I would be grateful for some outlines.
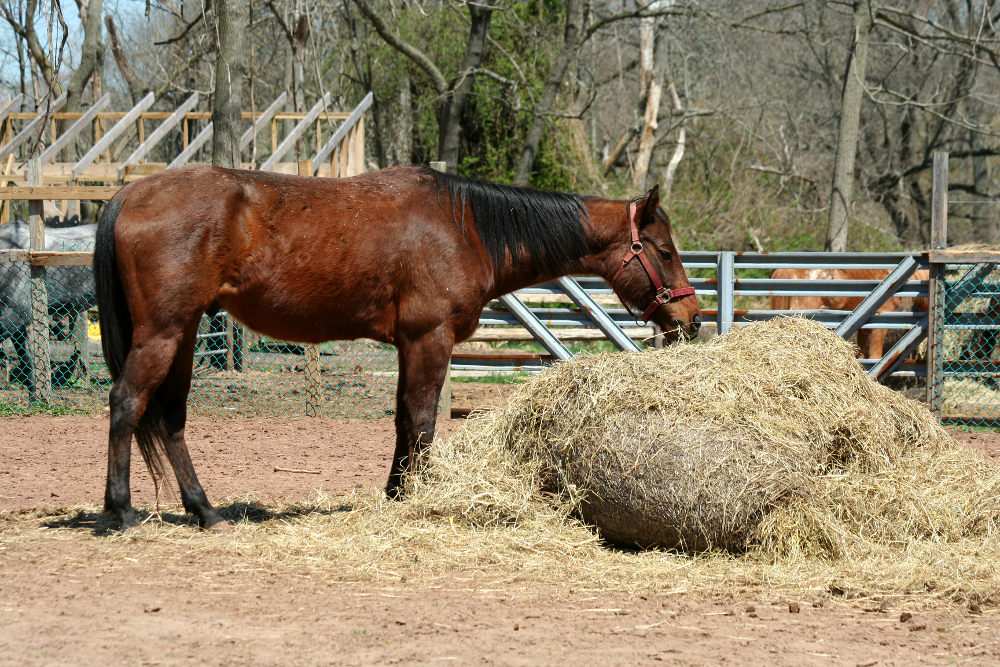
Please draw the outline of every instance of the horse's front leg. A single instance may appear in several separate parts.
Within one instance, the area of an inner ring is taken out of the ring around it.
[[[390,498],[401,499],[403,494],[403,473],[413,471],[423,447],[433,440],[440,394],[449,365],[454,343],[454,334],[449,328],[440,327],[414,340],[399,344],[399,379],[397,388],[396,427],[396,445],[386,491]]]

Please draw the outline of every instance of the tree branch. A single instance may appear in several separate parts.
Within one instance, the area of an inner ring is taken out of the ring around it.
[[[430,76],[438,94],[445,95],[449,89],[448,81],[432,61],[420,50],[393,34],[385,23],[370,7],[365,0],[352,0],[354,2],[383,39],[391,46],[410,59]]]
[[[199,12],[195,18],[189,23],[185,27],[181,33],[176,36],[160,42],[154,42],[154,45],[158,46],[165,45],[169,45],[177,42],[183,39],[202,19],[206,12]],[[206,11],[209,9],[206,5]]]
[[[142,99],[142,91],[134,71],[126,60],[113,18],[111,14],[107,14],[105,20],[112,52],[115,61],[118,68],[126,82],[133,104],[137,104]]]

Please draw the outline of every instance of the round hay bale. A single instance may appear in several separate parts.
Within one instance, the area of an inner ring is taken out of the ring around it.
[[[744,549],[750,530],[760,522],[764,508],[772,506],[788,490],[785,484],[762,484],[756,479],[762,471],[774,466],[767,452],[749,436],[714,424],[683,423],[671,424],[656,414],[644,418],[632,413],[621,415],[602,432],[593,433],[587,438],[564,440],[548,473],[557,480],[556,488],[573,488],[582,493],[578,512],[587,523],[599,527],[601,535],[610,542],[646,548],[655,547],[702,551],[714,548],[738,551]]]
[[[410,481],[414,500],[425,512],[463,518],[476,525],[513,524],[538,514],[540,493],[550,510],[580,517],[611,542],[631,546],[740,552],[765,547],[773,555],[799,554],[836,556],[913,539],[955,540],[1000,529],[1000,481],[994,465],[958,448],[924,406],[874,382],[856,361],[853,347],[817,323],[794,317],[736,329],[706,345],[686,345],[634,354],[583,355],[559,364],[525,383],[503,408],[472,420],[447,443],[437,443],[424,473]]]

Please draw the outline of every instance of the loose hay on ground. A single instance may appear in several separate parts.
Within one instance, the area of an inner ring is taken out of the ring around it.
[[[153,518],[143,533],[102,540],[109,554],[175,561],[180,554],[228,560],[238,569],[331,571],[339,578],[431,577],[446,570],[481,573],[502,581],[537,580],[580,587],[646,591],[696,589],[708,592],[770,589],[870,597],[916,598],[930,604],[971,598],[980,603],[1000,600],[1000,548],[997,543],[1000,496],[997,466],[953,443],[924,408],[870,381],[854,360],[852,349],[813,323],[786,319],[771,325],[741,329],[706,346],[686,346],[634,355],[596,355],[561,364],[520,388],[505,408],[478,416],[447,442],[436,442],[423,474],[410,479],[406,502],[387,502],[377,492],[316,497],[294,506],[275,506],[246,499],[222,504],[235,529],[226,539],[204,535],[170,516]],[[722,466],[700,491],[678,488],[676,498],[689,502],[711,488],[716,508],[691,507],[685,530],[695,536],[723,528],[739,536],[696,555],[665,551],[636,552],[605,547],[575,514],[586,499],[581,484],[559,472],[564,461],[588,463],[583,445],[625,441],[627,433],[685,437],[756,445],[727,448],[727,455],[743,453],[739,476],[758,490],[750,495],[719,488],[736,473]],[[38,531],[40,518],[20,514],[0,522],[0,541],[79,539],[63,530]],[[42,514],[63,515],[63,522],[41,519],[53,528],[101,533],[107,527],[93,507],[82,514],[53,510]]]

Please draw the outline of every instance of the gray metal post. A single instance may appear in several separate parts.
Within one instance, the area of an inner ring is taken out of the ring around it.
[[[572,277],[565,276],[558,279],[558,284],[569,297],[581,310],[620,350],[637,352],[642,350],[613,320],[604,310]]]
[[[39,401],[47,404],[50,400],[51,388],[47,285],[45,280],[46,268],[32,264],[30,270],[30,290],[31,316],[28,335],[29,353],[31,359],[32,377],[28,377],[29,402]],[[45,251],[45,234],[43,208],[43,200],[30,200],[29,205],[29,251]],[[43,185],[42,162],[38,157],[28,161],[26,169],[28,186],[39,186]]]
[[[888,379],[911,353],[916,349],[927,334],[927,327],[928,319],[925,315],[919,324],[909,330],[883,357],[868,373],[882,383]]]
[[[568,360],[573,356],[562,342],[556,338],[532,312],[514,294],[507,294],[498,299],[550,354],[558,360]]]
[[[717,292],[718,296],[717,317],[717,330],[719,335],[725,334],[732,328],[734,321],[735,263],[735,253],[731,251],[719,252],[717,275]]]
[[[919,267],[919,263],[913,256],[907,256],[899,264],[882,282],[878,287],[869,294],[841,324],[835,331],[838,336],[847,339],[859,330],[881,306],[907,282],[912,275]]]

